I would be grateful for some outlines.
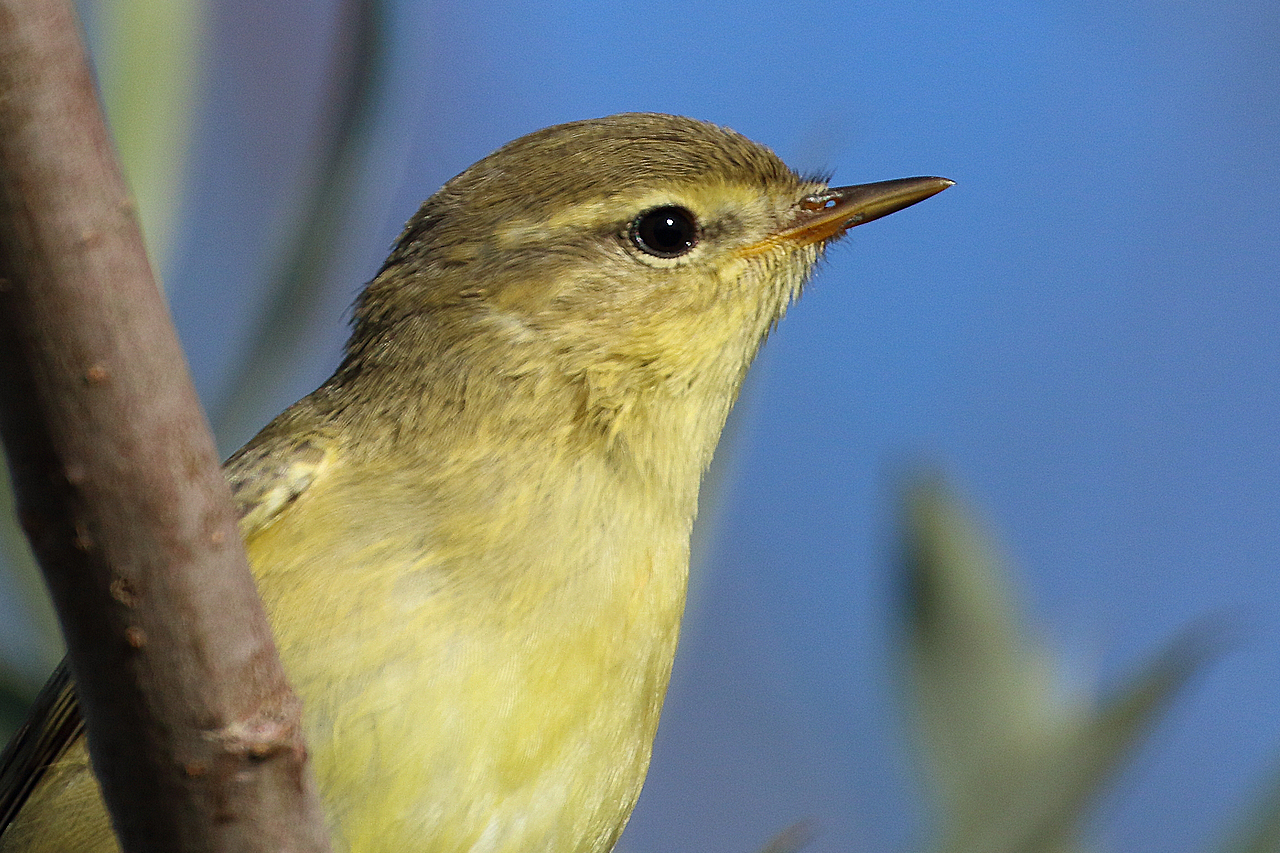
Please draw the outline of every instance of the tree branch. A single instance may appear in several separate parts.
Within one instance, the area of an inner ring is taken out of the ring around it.
[[[148,267],[135,213],[115,162],[69,0],[0,0],[0,425],[18,493],[20,517],[55,599],[89,732],[92,757],[123,844],[129,850],[326,850],[316,791],[307,773],[298,702],[286,683],[243,553],[227,488],[165,307]]]

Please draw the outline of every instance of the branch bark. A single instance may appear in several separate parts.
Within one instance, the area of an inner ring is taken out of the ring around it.
[[[163,301],[150,272],[133,208],[114,158],[70,0],[0,0],[0,426],[18,494],[20,517],[54,596],[87,724],[93,761],[124,848],[130,851],[327,850],[317,796],[307,768],[298,701],[287,685],[240,543],[228,489]]]

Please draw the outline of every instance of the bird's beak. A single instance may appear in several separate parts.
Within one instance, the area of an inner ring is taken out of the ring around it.
[[[953,185],[954,181],[939,177],[913,177],[859,185],[831,188],[802,199],[791,222],[781,230],[765,239],[740,249],[738,254],[746,256],[762,253],[778,247],[795,247],[824,242],[843,233],[850,228],[896,212],[932,196]]]

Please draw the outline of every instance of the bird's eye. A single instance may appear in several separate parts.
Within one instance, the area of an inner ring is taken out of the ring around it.
[[[684,208],[673,206],[664,206],[649,210],[639,215],[632,224],[629,233],[630,239],[641,250],[656,257],[668,259],[683,255],[695,246],[698,240],[698,228],[694,215]]]

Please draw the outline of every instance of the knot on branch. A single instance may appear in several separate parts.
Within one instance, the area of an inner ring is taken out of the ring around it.
[[[276,758],[282,758],[300,768],[305,761],[306,749],[301,729],[301,701],[286,689],[248,716],[220,728],[208,731],[205,736],[206,750],[203,756],[189,758],[182,762],[183,771],[191,779],[207,775],[211,768],[218,768],[217,778],[233,778],[258,765]]]

